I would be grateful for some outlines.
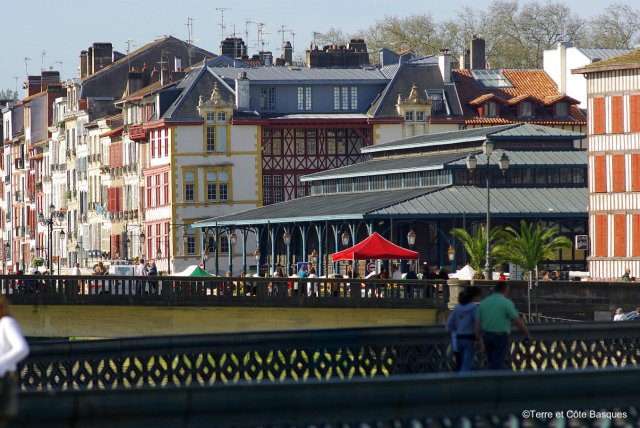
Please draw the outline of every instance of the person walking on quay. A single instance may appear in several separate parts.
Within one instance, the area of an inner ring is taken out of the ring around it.
[[[17,401],[18,395],[18,377],[16,373],[17,369],[17,364],[29,354],[29,348],[18,323],[11,315],[9,301],[4,295],[0,295],[0,387],[0,409],[0,427],[3,427],[8,419],[17,415],[18,409]]]
[[[458,303],[449,317],[446,322],[446,328],[451,334],[452,346],[456,359],[456,371],[463,372],[471,371],[475,355],[475,336],[477,305],[482,291],[477,287],[471,287],[467,287],[459,294]]]
[[[623,321],[625,320],[625,316],[624,312],[622,308],[617,308],[616,312],[613,318],[613,321]]]
[[[621,278],[621,281],[626,282],[631,282],[632,280],[629,268],[626,268],[624,273]]]
[[[147,267],[145,263],[145,260],[141,258],[138,264],[135,269],[135,275],[139,277],[144,277],[148,275]],[[145,290],[146,285],[146,281],[142,279],[137,280],[136,291],[137,294],[142,294]]]
[[[486,350],[489,368],[491,370],[498,370],[505,369],[505,365],[509,342],[509,335],[511,331],[511,322],[515,323],[525,336],[527,341],[532,341],[532,337],[524,321],[520,318],[513,302],[506,297],[509,290],[508,282],[498,282],[495,287],[494,293],[482,301],[478,307],[476,323],[476,345],[480,351]]]
[[[158,276],[158,271],[156,266],[155,261],[151,261],[147,272],[147,276]],[[157,294],[158,282],[157,280],[152,280],[154,281],[149,281],[149,293],[153,294]]]

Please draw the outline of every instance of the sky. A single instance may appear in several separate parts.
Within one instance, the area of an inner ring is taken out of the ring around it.
[[[257,25],[245,21],[264,22],[267,42],[265,50],[271,50],[276,58],[281,55],[281,26],[285,26],[285,40],[291,40],[294,32],[295,53],[302,53],[313,39],[313,32],[323,32],[334,26],[350,33],[369,26],[388,15],[407,16],[412,14],[429,13],[437,20],[454,19],[457,11],[468,5],[478,10],[490,4],[492,0],[325,0],[318,2],[299,0],[266,1],[262,0],[184,0],[180,1],[116,0],[101,1],[93,0],[27,0],[23,2],[6,2],[3,6],[3,27],[2,60],[0,64],[0,89],[18,89],[19,96],[23,98],[24,92],[21,88],[27,74],[39,74],[41,69],[61,71],[64,79],[78,77],[79,52],[95,42],[111,42],[115,50],[126,53],[129,41],[133,50],[167,34],[184,40],[188,39],[187,18],[193,18],[193,44],[217,54],[221,37],[221,18],[224,13],[225,35],[230,36],[234,30],[238,36],[245,38],[245,28],[249,30],[249,55],[256,53]],[[565,4],[585,19],[600,13],[612,0],[562,0]],[[637,7],[636,0],[621,0],[622,3]]]

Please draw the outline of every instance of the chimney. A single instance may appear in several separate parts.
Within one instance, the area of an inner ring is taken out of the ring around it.
[[[181,62],[181,58],[175,57],[174,60],[174,70],[175,72],[179,72],[182,71]]]
[[[283,59],[285,64],[293,65],[293,49],[291,44],[290,41],[286,41],[283,47],[284,51],[284,55]]]
[[[91,76],[94,72],[93,67],[93,51],[92,47],[89,47],[87,51],[87,76]]]
[[[470,54],[471,62],[470,67],[472,70],[481,69],[486,69],[485,43],[485,40],[479,35],[474,35],[471,44]]]
[[[133,67],[128,74],[127,93],[129,95],[135,92],[144,87],[143,82],[143,72],[139,71],[134,68]]]
[[[466,49],[463,54],[460,55],[459,60],[459,69],[464,70],[468,70],[470,67],[470,50]]]
[[[80,78],[85,78],[88,74],[88,54],[87,50],[82,50],[80,54]]]
[[[449,49],[442,49],[438,58],[438,63],[440,71],[442,75],[443,81],[445,83],[451,83],[451,54]]]
[[[239,73],[237,78],[235,82],[236,102],[236,109],[241,111],[250,109],[250,82],[246,75],[245,71]]]
[[[23,85],[23,89],[26,89],[27,97],[38,93],[42,91],[42,80],[41,76],[28,76],[27,81]]]
[[[563,42],[558,42],[557,48],[560,61],[559,65],[560,67],[560,74],[558,84],[558,91],[562,94],[566,94],[566,74],[571,71],[566,69],[567,65],[566,60],[566,44]]]
[[[169,83],[170,81],[170,77],[169,79],[170,74],[168,68],[167,68],[163,66],[160,72],[160,84],[163,86]]]
[[[93,43],[92,48],[93,52],[92,59],[92,72],[95,73],[111,64],[113,59],[113,49],[111,43]]]

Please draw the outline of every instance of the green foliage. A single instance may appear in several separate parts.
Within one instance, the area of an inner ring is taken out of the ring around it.
[[[543,260],[550,259],[554,256],[555,252],[563,248],[571,248],[572,244],[570,239],[565,236],[561,236],[558,228],[539,227],[532,223],[528,223],[521,219],[519,231],[509,226],[499,232],[494,254],[505,261],[519,266],[527,271],[533,271]]]
[[[481,272],[484,268],[486,260],[486,228],[482,225],[477,228],[475,236],[466,231],[465,229],[459,228],[453,229],[449,232],[460,241],[471,259],[469,265],[477,272]],[[492,248],[498,237],[500,232],[499,227],[491,230],[489,238]],[[503,261],[500,254],[496,254],[492,249],[491,259],[493,266],[500,265]]]
[[[4,90],[0,90],[0,99],[3,100],[16,100],[18,97],[18,93],[10,89],[6,89]]]
[[[44,265],[44,259],[41,257],[33,257],[31,260],[31,267],[36,268],[37,268]]]

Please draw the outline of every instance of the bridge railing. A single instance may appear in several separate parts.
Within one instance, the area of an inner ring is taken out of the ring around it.
[[[442,327],[392,327],[380,328],[227,334],[130,338],[94,341],[33,343],[30,356],[21,364],[19,372],[22,390],[111,389],[224,384],[243,382],[281,382],[287,379],[301,381],[339,379],[348,380],[411,374],[452,371],[453,363],[448,335]],[[532,325],[534,341],[531,345],[521,344],[519,334],[514,334],[509,356],[511,370],[555,371],[573,368],[578,369],[636,366],[640,360],[640,340],[637,334],[638,324],[629,323],[588,323]]]
[[[19,304],[45,303],[52,304],[58,303],[71,304],[80,303],[127,304],[192,305],[228,304],[241,301],[248,306],[255,305],[291,304],[296,305],[344,306],[365,305],[384,306],[386,302],[404,302],[402,306],[429,307],[445,308],[449,300],[447,281],[401,280],[381,280],[341,278],[268,278],[248,277],[226,278],[219,277],[203,278],[170,276],[67,276],[31,275],[24,276],[8,275],[0,277],[0,293],[11,294],[11,302]]]
[[[304,383],[291,381],[255,384],[244,382],[238,384],[99,391],[85,391],[25,392],[21,394],[20,413],[13,426],[27,427],[117,426],[123,428],[149,426],[216,427],[290,426],[305,427],[318,426],[362,427],[367,426],[400,427],[560,427],[632,427],[640,425],[640,415],[637,406],[640,401],[640,390],[637,386],[638,368],[597,370],[569,370],[561,372],[528,372],[524,373],[486,372],[463,375],[454,374],[397,376],[387,379],[355,379],[350,382],[331,380],[324,382],[311,381]]]

